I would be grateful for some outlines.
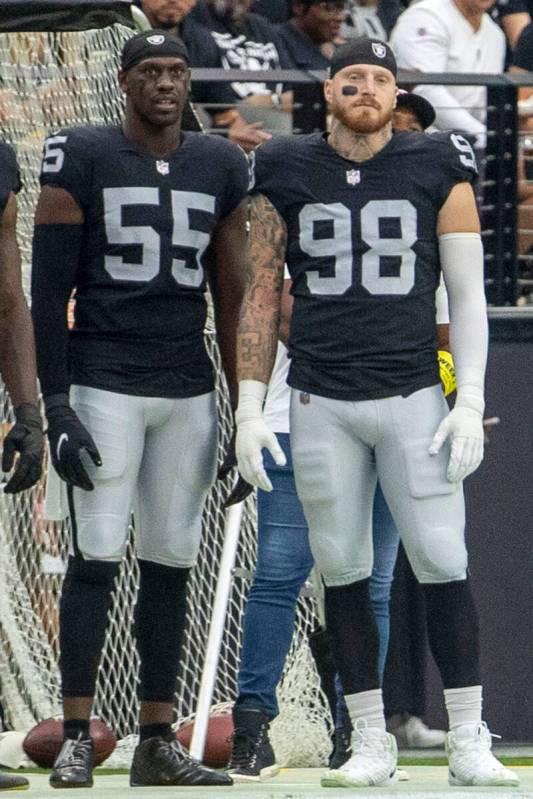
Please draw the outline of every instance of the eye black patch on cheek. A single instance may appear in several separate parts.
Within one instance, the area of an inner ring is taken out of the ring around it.
[[[355,86],[351,85],[346,85],[342,87],[342,94],[348,96],[353,96],[357,94],[359,89]]]

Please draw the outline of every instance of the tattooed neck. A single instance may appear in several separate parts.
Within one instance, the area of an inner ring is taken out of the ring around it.
[[[333,119],[331,132],[328,138],[328,142],[332,148],[338,152],[344,158],[355,161],[364,161],[369,159],[376,155],[390,140],[392,136],[392,125],[389,123],[375,133],[365,134],[357,133],[347,127],[337,120]]]

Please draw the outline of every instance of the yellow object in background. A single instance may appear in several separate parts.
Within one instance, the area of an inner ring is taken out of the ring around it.
[[[452,356],[450,352],[443,350],[438,350],[438,358],[440,378],[445,397],[453,392],[456,388],[456,378],[454,365]]]

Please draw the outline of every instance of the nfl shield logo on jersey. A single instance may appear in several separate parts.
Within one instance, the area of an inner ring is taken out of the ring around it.
[[[384,45],[379,43],[373,42],[372,43],[372,49],[377,58],[384,58],[386,55],[386,49]]]
[[[361,177],[360,170],[351,169],[346,171],[346,180],[349,185],[355,186],[360,183]]]
[[[163,175],[168,175],[169,173],[169,163],[163,160],[157,160],[156,163],[156,167],[158,172]]]

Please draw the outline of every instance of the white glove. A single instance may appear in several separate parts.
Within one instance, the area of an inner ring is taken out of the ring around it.
[[[429,449],[429,454],[434,455],[438,453],[447,438],[451,436],[451,451],[447,471],[447,479],[451,482],[459,482],[477,469],[483,458],[484,441],[483,420],[484,403],[480,389],[468,386],[463,389],[459,389],[455,407],[441,422],[436,432]]]
[[[264,490],[270,492],[273,487],[264,469],[262,453],[263,448],[268,449],[277,465],[285,465],[286,459],[274,433],[270,430],[263,420],[262,407],[267,388],[266,384],[253,380],[242,380],[239,384],[239,403],[236,413],[237,432],[236,439],[236,453],[238,470],[244,479],[251,484]]]

